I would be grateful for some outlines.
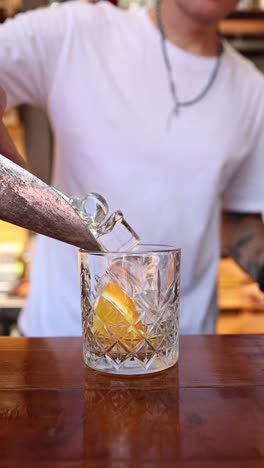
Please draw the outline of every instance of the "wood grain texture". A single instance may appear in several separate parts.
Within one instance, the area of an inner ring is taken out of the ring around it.
[[[79,338],[38,339],[16,338],[1,338],[0,344],[0,468],[41,468],[88,468],[159,467],[198,468],[259,468],[264,466],[264,336],[223,337],[204,336],[200,337],[181,337],[179,365],[161,373],[145,377],[113,377],[84,368],[82,360],[82,342]]]
[[[89,369],[83,365],[82,352],[82,340],[78,338],[49,338],[45,339],[29,338],[0,338],[0,390],[13,389],[70,389],[135,388],[162,388],[178,386],[183,387],[198,387],[247,386],[264,385],[264,336],[259,335],[249,336],[236,336],[203,336],[181,337],[179,366],[174,367],[165,372],[151,375],[147,377],[122,377],[108,376]]]
[[[195,464],[192,462],[181,461],[165,462],[161,463],[160,461],[143,462],[117,461],[112,462],[110,461],[100,461],[94,460],[91,462],[87,461],[59,462],[55,462],[51,461],[47,462],[38,462],[38,463],[27,461],[29,462],[18,464],[11,462],[1,464],[1,468],[24,468],[162,468],[217,468],[263,468],[263,460],[250,459],[252,460],[243,460],[239,461],[231,460],[225,460],[217,461],[213,460],[196,461]]]
[[[0,392],[0,459],[10,461],[16,460],[43,461],[67,461],[108,459],[118,461],[126,460],[151,462],[156,460],[171,461],[188,461],[212,459],[255,459],[264,457],[264,430],[263,423],[264,401],[264,389],[260,387],[240,388],[177,389],[173,388],[153,390],[99,390],[46,391]],[[241,419],[243,413],[243,425]]]

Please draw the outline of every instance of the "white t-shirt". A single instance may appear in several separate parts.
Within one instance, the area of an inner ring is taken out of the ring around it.
[[[203,99],[195,105],[182,109],[169,132],[166,127],[168,115],[173,105],[161,50],[160,36],[144,9],[123,11],[103,2],[96,5],[75,2],[27,13],[8,21],[0,27],[0,83],[7,92],[10,106],[26,102],[47,109],[54,130],[56,143],[53,185],[68,195],[83,195],[90,191],[100,192],[107,199],[112,210],[121,208],[127,219],[145,242],[166,243],[182,248],[181,312],[180,325],[182,333],[213,333],[217,316],[216,280],[219,254],[219,234],[220,214],[223,201],[226,209],[244,212],[262,212],[264,208],[264,79],[251,63],[240,56],[226,42],[219,73],[212,87]],[[27,335],[37,336],[54,335],[81,335],[81,319],[77,249],[57,241],[39,236],[32,268],[31,294],[20,318],[20,329]],[[215,64],[215,58],[195,56],[168,43],[168,49],[180,100],[189,100],[198,94],[208,81]]]

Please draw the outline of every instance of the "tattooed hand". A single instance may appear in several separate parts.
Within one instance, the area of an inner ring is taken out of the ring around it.
[[[240,213],[224,212],[223,217],[222,232],[223,248],[239,265],[243,269],[255,280],[259,283],[260,289],[264,291],[264,225],[260,214]]]
[[[4,91],[0,86],[0,154],[8,158],[23,167],[27,166],[24,160],[17,150],[9,135],[7,130],[2,121],[3,116],[6,106],[6,96]]]

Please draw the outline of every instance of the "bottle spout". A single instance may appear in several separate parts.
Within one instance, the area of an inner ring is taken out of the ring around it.
[[[82,218],[88,225],[92,234],[100,246],[102,251],[110,251],[114,252],[121,251],[130,251],[140,242],[140,238],[134,230],[125,219],[123,213],[119,210],[116,211],[108,216],[109,212],[109,208],[107,202],[102,195],[94,192],[90,192],[82,199],[75,197],[69,199],[69,202]]]

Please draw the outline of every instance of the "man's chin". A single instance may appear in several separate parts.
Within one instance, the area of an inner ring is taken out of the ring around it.
[[[232,1],[208,0],[175,0],[176,2],[181,8],[186,13],[193,18],[201,22],[206,23],[217,23],[229,14],[234,10],[238,2],[236,0]]]

